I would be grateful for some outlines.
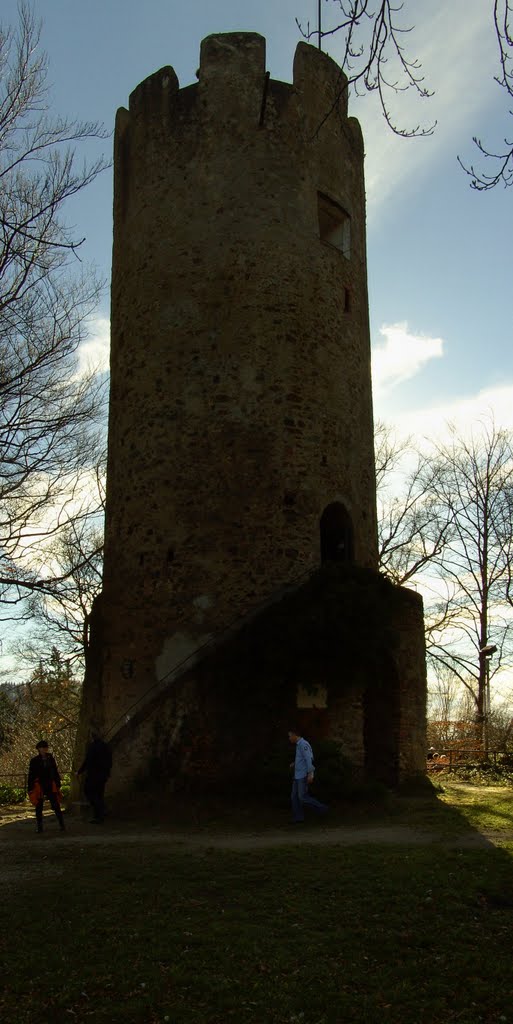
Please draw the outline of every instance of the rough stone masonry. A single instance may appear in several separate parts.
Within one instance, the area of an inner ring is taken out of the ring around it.
[[[425,667],[421,600],[404,590],[395,603],[396,650],[386,655],[390,714],[370,713],[365,679],[348,685],[341,696],[325,665],[299,700],[294,678],[275,682],[258,714],[243,684],[218,700],[217,687],[238,631],[329,563],[377,572],[377,533],[365,233],[364,150],[359,122],[347,116],[346,79],[338,66],[324,53],[301,42],[296,50],[292,85],[271,79],[265,70],[265,40],[255,33],[208,36],[202,43],[197,83],[181,89],[171,66],[142,81],[116,119],[111,364],[105,551],[103,593],[93,611],[79,744],[92,720],[103,728],[115,745],[113,788],[120,789],[154,769],[172,777],[195,772],[228,778],[249,756],[251,744],[238,733],[234,704],[247,730],[265,745],[299,712],[309,730],[338,739],[354,761],[379,770],[380,748],[386,746],[386,777],[404,778],[424,767]],[[229,762],[218,753],[228,745],[234,749]],[[294,641],[290,641],[290,666],[294,666]],[[267,684],[255,677],[251,691]]]

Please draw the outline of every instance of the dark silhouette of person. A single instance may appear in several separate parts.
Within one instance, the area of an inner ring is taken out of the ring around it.
[[[40,740],[36,745],[39,754],[32,758],[29,765],[28,780],[27,786],[29,797],[35,808],[37,833],[43,833],[43,808],[44,800],[48,799],[58,821],[60,830],[64,832],[65,828],[62,812],[60,806],[60,794],[61,778],[54,758],[48,751],[48,741]]]
[[[91,741],[88,746],[84,760],[77,772],[77,778],[85,773],[84,793],[93,810],[93,817],[90,823],[102,824],[105,816],[104,792],[106,784],[111,773],[112,765],[112,754],[109,746],[98,733],[93,732]]]

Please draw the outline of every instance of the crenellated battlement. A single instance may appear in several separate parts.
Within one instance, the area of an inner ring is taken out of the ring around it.
[[[149,76],[134,89],[129,98],[129,111],[132,116],[146,115],[150,110],[165,115],[171,106],[179,90],[179,83],[174,69],[170,66],[166,66]]]
[[[306,132],[317,132],[347,120],[347,79],[336,62],[313,46],[300,41],[295,52],[292,84],[270,79],[266,69],[266,40],[257,33],[229,33],[211,35],[202,41],[197,84],[180,89],[174,69],[167,65],[140,83],[130,96],[129,105],[130,122],[121,114],[120,123],[125,129],[132,122],[141,127],[160,124],[170,130],[181,125],[187,116],[202,122],[209,120],[220,125],[238,123],[238,129],[271,127],[281,120],[297,131],[299,121]]]
[[[319,117],[323,119],[330,115],[335,115],[338,119],[347,117],[348,106],[347,91],[347,78],[337,63],[325,53],[301,41],[296,48],[293,67],[293,88],[301,98],[305,113],[311,117]]]
[[[216,88],[223,79],[233,81],[237,80],[241,83],[261,82],[266,70],[266,40],[258,33],[238,33],[212,34],[202,41],[200,49],[200,64],[198,76],[201,85],[208,88],[211,84]]]

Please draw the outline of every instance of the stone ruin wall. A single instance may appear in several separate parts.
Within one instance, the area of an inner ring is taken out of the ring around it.
[[[381,678],[356,681],[336,697],[330,690],[332,680],[323,673],[319,694],[327,687],[327,704],[314,697],[311,707],[296,707],[293,693],[276,692],[274,699],[269,699],[263,715],[253,713],[250,699],[231,712],[218,699],[222,666],[210,665],[193,668],[163,695],[157,691],[149,715],[145,706],[139,720],[137,714],[127,723],[121,741],[115,748],[116,786],[122,789],[128,780],[153,785],[158,778],[165,789],[193,786],[208,792],[209,787],[237,782],[237,772],[246,770],[245,757],[254,765],[256,750],[263,761],[276,750],[283,749],[284,765],[287,757],[286,730],[294,723],[312,742],[315,750],[322,739],[335,740],[355,768],[355,779],[368,776],[391,786],[418,776],[425,768],[426,744],[426,694],[423,607],[420,595],[404,588],[397,588],[395,613],[389,623],[397,630],[398,643],[389,666],[383,665]],[[229,760],[235,756],[237,770],[234,774]],[[365,686],[370,686],[370,699],[366,698]]]

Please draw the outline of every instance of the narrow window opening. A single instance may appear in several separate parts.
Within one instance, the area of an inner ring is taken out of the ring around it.
[[[350,259],[350,247],[351,243],[350,230],[351,222],[349,214],[338,204],[323,194],[318,193],[318,205],[319,235],[321,240],[339,250],[346,258]]]
[[[344,313],[351,313],[351,293],[349,288],[345,287],[344,290]]]

